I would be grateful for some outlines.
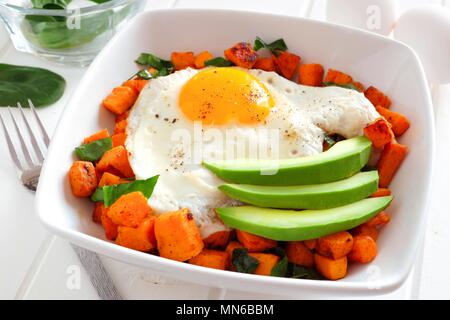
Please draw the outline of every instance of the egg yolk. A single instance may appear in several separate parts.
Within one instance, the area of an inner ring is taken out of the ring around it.
[[[179,98],[179,106],[186,117],[193,121],[200,121],[204,124],[209,125],[219,125],[231,122],[237,122],[243,124],[255,124],[264,121],[270,112],[270,108],[274,105],[273,100],[268,90],[263,83],[253,76],[245,71],[233,68],[211,68],[199,72],[183,85]]]

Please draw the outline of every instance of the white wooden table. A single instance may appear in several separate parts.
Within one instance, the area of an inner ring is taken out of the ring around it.
[[[40,224],[34,212],[33,203],[34,195],[20,185],[15,169],[10,160],[4,141],[0,141],[0,191],[2,202],[0,213],[0,299],[98,299],[96,294],[78,260],[67,242],[49,235]],[[447,252],[450,248],[450,211],[447,204],[450,176],[448,165],[450,161],[450,151],[445,147],[450,139],[450,85],[440,87],[436,94],[436,103],[437,157],[429,219],[427,228],[424,255],[419,257],[412,274],[404,286],[393,294],[379,297],[389,299],[429,298],[446,299],[450,298],[450,274],[447,270],[450,263],[450,256]],[[156,299],[185,298],[194,299],[217,298],[215,291],[211,291],[206,287],[161,278],[145,270],[114,261],[108,258],[102,258],[124,298],[147,299]],[[65,95],[57,104],[39,111],[45,125],[51,134],[55,127],[59,117],[71,94],[76,88],[85,70],[54,65],[29,55],[19,53],[11,46],[4,31],[0,28],[0,62],[47,67],[63,75],[69,81]],[[306,13],[305,1],[291,0],[148,0],[148,9],[176,7],[201,7],[234,8],[294,15]],[[249,298],[312,298],[303,296],[295,297],[280,297],[231,291],[227,291],[222,298],[244,299]],[[324,19],[325,0],[316,0],[311,11],[311,18]],[[81,279],[79,288],[70,283],[71,276],[80,269]],[[399,0],[402,9],[423,1]]]

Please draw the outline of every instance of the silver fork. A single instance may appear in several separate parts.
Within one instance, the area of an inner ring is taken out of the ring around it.
[[[36,191],[37,186],[44,158],[45,152],[50,142],[49,137],[42,123],[39,118],[32,102],[29,99],[28,102],[40,135],[36,137],[26,116],[20,103],[17,104],[23,122],[28,133],[29,139],[37,160],[32,159],[29,145],[25,141],[25,137],[19,123],[8,105],[8,111],[12,120],[16,135],[20,143],[20,148],[17,148],[14,144],[1,113],[0,118],[8,148],[13,162],[20,172],[20,178],[24,186],[33,191]],[[89,276],[91,282],[102,300],[121,300],[122,298],[119,293],[97,254],[72,244],[72,247]],[[38,142],[38,138],[45,147],[45,151],[43,152]],[[21,150],[24,161],[21,161],[18,154]]]

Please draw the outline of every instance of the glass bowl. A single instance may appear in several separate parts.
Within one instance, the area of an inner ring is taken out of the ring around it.
[[[49,60],[69,65],[87,66],[111,38],[122,26],[145,7],[146,0],[113,0],[98,4],[84,0],[78,1],[72,1],[66,9],[33,9],[30,0],[0,0],[0,17],[4,23],[14,46],[19,51],[35,54]]]

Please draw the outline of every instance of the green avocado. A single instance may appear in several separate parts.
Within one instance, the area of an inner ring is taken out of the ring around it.
[[[274,160],[253,160],[249,159],[243,160],[225,160],[217,162],[204,162],[203,165],[219,177],[227,182],[243,184],[258,185],[286,186],[312,184],[319,184],[341,180],[349,177],[360,171],[368,161],[371,151],[371,144],[370,140],[363,136],[337,142],[331,149],[313,156]]]
[[[338,207],[364,199],[377,190],[378,182],[378,172],[375,170],[367,172],[361,172],[349,178],[335,182],[314,185],[292,186],[263,186],[232,184],[225,184],[220,186],[219,189],[232,198],[248,204],[263,207],[290,209],[324,209]]]
[[[312,239],[338,232],[351,229],[365,222],[387,207],[392,200],[392,196],[369,198],[347,205],[330,209],[318,210],[305,210],[301,211],[274,209],[249,206],[217,208],[216,211],[221,220],[229,227],[244,231],[270,239],[281,241],[299,241]]]

